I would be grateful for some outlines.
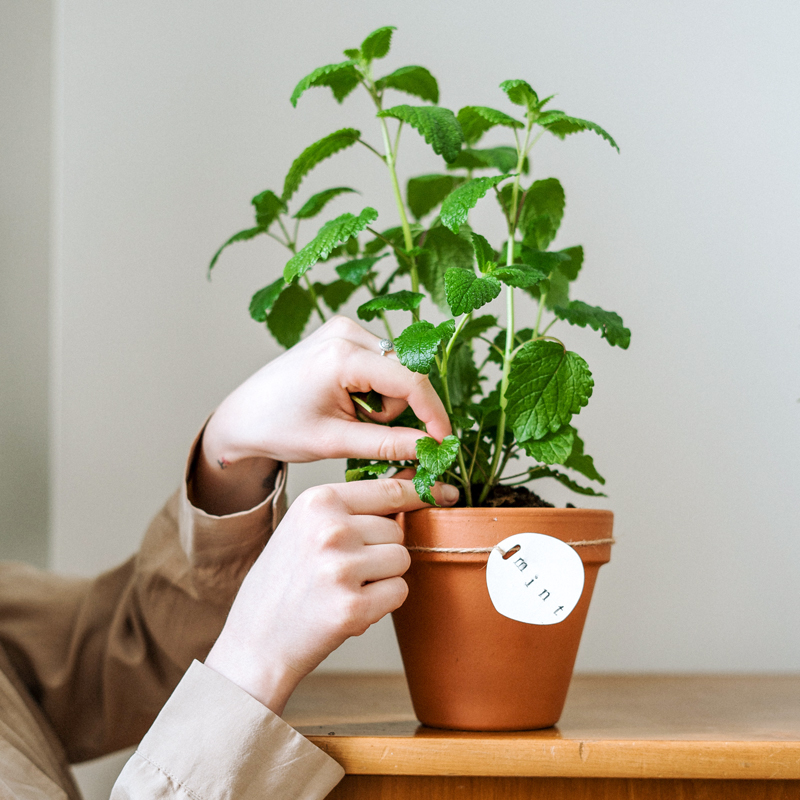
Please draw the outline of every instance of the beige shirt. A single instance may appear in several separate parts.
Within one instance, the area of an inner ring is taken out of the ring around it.
[[[138,554],[121,566],[92,580],[60,577],[20,564],[0,564],[0,800],[50,800],[81,797],[67,766],[142,742],[123,770],[112,792],[112,800],[176,798],[191,800],[270,798],[324,798],[345,774],[339,765],[244,691],[194,659],[203,659],[219,632],[242,579],[263,548],[283,513],[285,472],[280,471],[273,493],[254,510],[225,517],[213,517],[190,505],[186,485],[170,499],[150,525]]]

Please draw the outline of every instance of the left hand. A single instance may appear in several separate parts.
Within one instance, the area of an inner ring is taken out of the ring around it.
[[[259,370],[223,401],[206,426],[194,481],[194,501],[211,513],[221,514],[248,509],[266,496],[264,481],[279,461],[300,462],[346,457],[397,461],[416,459],[416,442],[423,434],[415,429],[359,422],[350,393],[376,391],[384,397],[383,411],[369,415],[377,424],[391,421],[409,405],[438,442],[451,433],[450,422],[442,403],[425,374],[414,373],[399,363],[395,355],[382,356],[377,337],[345,317],[336,316],[298,344]]]

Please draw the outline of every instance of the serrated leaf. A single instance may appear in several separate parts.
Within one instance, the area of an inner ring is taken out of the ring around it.
[[[384,57],[388,54],[390,48],[392,35],[393,31],[396,30],[395,26],[385,26],[374,31],[367,36],[362,43],[360,49],[362,55],[368,62],[374,59],[380,59]]]
[[[209,277],[223,250],[235,242],[249,240],[262,233],[265,233],[265,228],[259,226],[253,228],[247,229],[239,232],[230,237],[216,252],[212,258],[208,268],[208,275]]]
[[[482,335],[498,324],[498,320],[496,316],[492,315],[484,315],[476,318],[470,319],[462,329],[459,335],[459,340],[468,341]]]
[[[463,149],[455,161],[447,165],[447,169],[465,169],[469,170],[482,169],[496,169],[505,174],[517,168],[518,157],[515,147],[499,146],[494,148],[478,149]],[[523,164],[522,172],[527,174],[529,166],[527,157]]]
[[[356,190],[348,187],[335,187],[318,193],[309,198],[299,211],[294,216],[295,219],[305,219],[312,218],[320,213],[331,200],[344,193],[356,193]]]
[[[570,455],[564,463],[565,466],[583,475],[591,480],[594,480],[604,485],[606,481],[595,468],[592,457],[584,454],[584,443],[575,430],[572,450]]]
[[[353,145],[359,140],[360,131],[350,128],[346,128],[337,131],[319,140],[308,147],[295,159],[288,172],[285,179],[282,198],[286,203],[290,199],[298,188],[303,178],[319,163],[336,153]]]
[[[416,219],[420,219],[437,207],[452,190],[464,180],[451,175],[431,174],[416,177],[409,180],[407,186],[407,200],[409,209]]]
[[[478,266],[481,272],[485,272],[497,263],[497,254],[486,239],[480,234],[472,231],[471,236]]]
[[[290,99],[291,103],[295,108],[300,97],[307,89],[312,87],[327,86],[331,89],[336,100],[341,103],[359,84],[359,76],[353,60],[349,59],[347,61],[317,68],[298,83],[294,90]]]
[[[447,162],[454,161],[460,150],[463,140],[461,129],[452,111],[436,106],[420,106],[400,105],[389,109],[379,112],[378,117],[390,117],[398,119],[414,127],[432,147],[435,153],[442,156]]]
[[[519,121],[499,110],[481,106],[466,106],[459,110],[457,118],[462,128],[465,140],[470,145],[474,144],[489,130],[498,125],[514,129],[524,128],[524,123]]]
[[[525,193],[519,216],[519,228],[523,235],[523,244],[544,251],[554,239],[562,221],[565,204],[565,194],[559,181],[555,177],[542,180],[535,181]]]
[[[349,466],[351,461],[360,461],[362,460],[348,459],[348,467],[345,473],[345,481],[349,482],[367,479],[376,479],[379,475],[383,474],[389,469],[391,465],[387,463],[366,463],[353,467]]]
[[[512,175],[501,175],[497,176],[473,178],[452,191],[443,202],[440,216],[442,223],[454,233],[458,233],[461,225],[466,222],[469,212],[488,191]]]
[[[357,310],[357,316],[366,321],[370,321],[379,315],[380,310],[404,310],[409,311],[418,308],[424,298],[423,294],[406,290],[402,290],[397,292],[378,296],[373,298],[360,306]]]
[[[257,224],[266,230],[279,215],[281,213],[285,213],[287,209],[283,200],[270,190],[265,190],[251,200],[251,204],[255,207],[255,216]]]
[[[569,257],[567,261],[563,261],[557,266],[568,280],[572,281],[576,280],[583,263],[584,257],[583,247],[579,245],[558,251],[558,254]]]
[[[421,321],[414,323],[408,327],[394,340],[395,348],[398,358],[402,364],[412,371],[423,374],[428,374],[434,361],[440,345],[443,339],[449,339],[455,331],[455,324],[453,320],[447,320],[438,326],[426,321]]]
[[[412,479],[413,484],[420,498],[424,501],[434,506],[438,506],[431,492],[431,489],[435,482],[435,478],[423,468],[418,467],[415,475]]]
[[[327,306],[335,313],[343,306],[358,287],[349,282],[342,280],[337,280],[328,284],[314,283],[314,289],[318,297],[322,297]]]
[[[265,322],[267,313],[272,307],[280,294],[288,286],[282,277],[260,290],[254,294],[251,300],[249,308],[250,315],[256,322]]]
[[[424,437],[417,440],[416,447],[416,452],[420,467],[426,471],[432,476],[439,477],[451,466],[456,459],[460,445],[457,437],[451,434],[445,437],[441,443],[430,437]]]
[[[296,283],[292,283],[283,290],[277,298],[266,318],[267,327],[279,343],[287,349],[293,346],[299,341],[314,308],[313,302],[308,291]]]
[[[376,88],[380,91],[389,88],[404,92],[436,104],[439,98],[439,91],[437,82],[433,75],[424,67],[412,65],[403,67],[376,81]]]
[[[593,380],[587,364],[578,354],[565,350],[561,344],[551,341],[538,340],[525,343],[512,363],[506,395],[507,404],[506,411],[510,425],[517,440],[521,442],[541,438],[549,432],[554,432],[570,422],[571,417],[587,404],[593,389]]]
[[[624,327],[622,319],[616,312],[606,311],[598,306],[591,306],[581,301],[571,301],[568,306],[555,306],[553,310],[557,317],[570,323],[582,327],[589,326],[593,329],[601,332],[602,338],[606,338],[610,345],[616,345],[623,349],[627,349],[630,343],[631,333],[629,329]]]
[[[346,213],[326,223],[322,227],[314,239],[291,258],[284,268],[284,278],[288,282],[303,274],[318,261],[328,256],[335,246],[361,232],[378,217],[377,210],[367,206],[357,217],[350,213]]]
[[[426,288],[435,304],[441,309],[446,310],[445,277],[446,270],[454,266],[472,271],[474,262],[474,250],[469,236],[465,234],[455,234],[443,226],[437,226],[427,231],[423,243],[423,253],[418,260],[418,272],[421,283]]]
[[[547,279],[547,274],[538,269],[529,266],[525,264],[516,264],[508,266],[501,266],[496,268],[491,271],[490,275],[495,278],[510,286],[518,288],[528,288],[534,286],[542,281]]]
[[[494,299],[500,294],[502,287],[499,281],[491,277],[478,277],[470,270],[451,268],[445,272],[445,289],[447,301],[454,316],[459,316],[477,309]]]
[[[534,109],[539,105],[538,95],[526,81],[518,79],[504,81],[500,85],[500,87],[514,104],[527,107],[529,110]]]
[[[562,112],[556,110],[547,112],[537,119],[537,123],[559,138],[563,139],[568,135],[587,130],[594,132],[605,140],[619,153],[619,147],[613,138],[605,130],[595,123],[566,115]]]
[[[550,477],[555,479],[575,492],[584,495],[590,496],[607,497],[605,493],[599,492],[589,487],[585,487],[578,484],[566,475],[556,470],[546,467],[534,468],[529,473],[530,479],[534,479]]]
[[[557,431],[549,433],[538,440],[530,440],[520,443],[527,454],[542,463],[550,465],[555,464],[564,464],[572,452],[575,432],[570,426],[564,426]]]
[[[360,285],[364,279],[370,272],[375,263],[386,257],[387,254],[379,256],[367,257],[348,261],[335,267],[336,271],[341,279],[356,286]]]

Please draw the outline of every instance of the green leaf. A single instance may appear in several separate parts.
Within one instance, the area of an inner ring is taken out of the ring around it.
[[[499,281],[491,277],[478,278],[472,271],[458,268],[449,268],[445,274],[445,288],[447,301],[454,316],[459,316],[477,309],[494,299],[500,294],[502,287]]]
[[[474,144],[489,130],[498,125],[514,129],[524,128],[524,123],[515,119],[501,111],[481,106],[466,106],[459,110],[457,118],[462,128],[465,140],[470,145]]]
[[[344,304],[358,287],[347,281],[341,280],[337,280],[327,284],[323,284],[318,282],[314,283],[314,289],[318,297],[322,297],[328,307],[335,312]]]
[[[437,82],[433,75],[425,68],[420,66],[405,66],[376,81],[376,88],[380,91],[389,88],[405,92],[436,104],[439,98],[439,91]]]
[[[266,230],[279,215],[287,211],[287,207],[283,200],[270,190],[265,190],[251,200],[251,204],[255,207],[256,223]]]
[[[367,257],[348,261],[335,267],[336,271],[341,279],[357,286],[361,285],[362,281],[370,272],[375,263],[386,257],[387,254],[379,256]]]
[[[209,278],[214,267],[223,250],[230,245],[236,242],[249,240],[262,233],[265,233],[265,228],[260,226],[253,228],[247,229],[239,232],[230,237],[215,253],[208,267],[208,274]]]
[[[325,190],[312,196],[293,217],[296,219],[305,219],[312,218],[320,213],[329,202],[337,196],[346,193],[354,193],[357,191],[348,187],[337,187]]]
[[[610,345],[617,345],[623,349],[627,349],[630,343],[631,333],[629,329],[624,327],[622,319],[616,312],[607,311],[597,306],[591,306],[581,301],[571,301],[568,306],[556,306],[553,310],[557,317],[570,323],[582,327],[589,326],[593,329],[601,332],[602,338],[606,338]]]
[[[267,327],[279,343],[286,348],[294,346],[299,340],[307,324],[313,310],[314,304],[308,291],[296,283],[292,283],[283,290],[275,301],[266,319]]]
[[[312,144],[301,153],[294,161],[285,179],[282,198],[286,203],[290,199],[298,188],[303,178],[320,162],[336,153],[353,145],[359,140],[360,131],[350,128],[346,128],[337,131]]]
[[[393,26],[386,26],[378,29],[369,34],[362,43],[360,49],[361,53],[366,61],[370,61],[383,58],[388,54],[390,48],[392,35],[393,31],[397,29]]]
[[[552,477],[575,492],[583,495],[603,497],[607,496],[605,493],[599,492],[591,488],[582,486],[578,484],[566,475],[556,470],[546,467],[540,467],[529,470],[529,475],[530,479],[534,479],[546,477]]]
[[[525,193],[519,216],[519,229],[523,232],[523,244],[544,251],[555,237],[562,220],[565,206],[565,194],[559,181],[555,177],[542,180],[535,181]]]
[[[547,278],[547,274],[537,269],[524,264],[515,264],[510,266],[501,266],[494,269],[490,273],[490,275],[508,285],[518,288],[528,288],[534,286]]]
[[[573,414],[577,414],[588,402],[593,390],[593,380],[587,364],[578,354],[565,350],[561,344],[552,341],[537,340],[526,343],[521,349],[512,363],[506,395],[507,404],[506,413],[517,440],[523,442],[532,439],[539,439],[569,423]]]
[[[567,460],[563,462],[565,466],[579,473],[592,480],[605,484],[605,479],[599,474],[594,465],[592,457],[584,454],[584,443],[575,430],[572,450],[570,455]]]
[[[265,322],[267,313],[271,309],[281,292],[288,286],[282,277],[255,293],[251,300],[249,308],[250,315],[256,322]]]
[[[474,338],[482,335],[498,324],[498,320],[496,316],[492,315],[483,315],[476,318],[470,319],[462,329],[459,335],[459,340],[464,341],[469,341]]]
[[[378,217],[377,210],[367,206],[357,217],[350,213],[346,213],[326,223],[322,227],[314,239],[291,258],[284,268],[284,278],[288,282],[303,274],[318,261],[326,257],[336,245],[360,233]]]
[[[455,234],[443,226],[437,226],[428,230],[422,243],[423,253],[418,260],[418,270],[420,281],[429,293],[434,303],[442,309],[446,309],[445,276],[447,269],[457,267],[472,271],[474,262],[474,251],[470,238],[465,234]]]
[[[360,461],[362,460],[348,459],[348,468],[345,473],[345,478],[346,482],[356,481],[366,479],[376,479],[379,475],[383,474],[389,469],[391,465],[387,463],[370,463],[362,464],[356,467],[350,467],[350,461]]]
[[[528,455],[545,464],[564,464],[569,457],[573,449],[575,430],[567,425],[554,432],[549,433],[538,440],[531,440],[520,443]]]
[[[579,245],[558,251],[557,255],[567,256],[567,260],[558,264],[558,268],[568,280],[572,281],[576,280],[583,263],[584,257],[583,247]]]
[[[419,219],[423,217],[439,205],[450,192],[458,185],[463,182],[463,179],[450,175],[434,174],[415,177],[409,180],[407,186],[407,198],[408,206],[415,218]]]
[[[468,340],[459,338],[450,355],[447,367],[450,398],[452,405],[457,408],[466,404],[479,389],[481,378],[474,361],[474,352]]]
[[[516,148],[508,146],[499,146],[494,148],[478,149],[463,149],[456,160],[447,165],[447,169],[465,169],[469,170],[494,168],[505,174],[515,169],[518,161]],[[527,157],[523,164],[523,173],[527,173],[529,165]]]
[[[522,245],[521,250],[521,259],[528,265],[549,275],[549,279],[525,288],[534,298],[539,299],[541,292],[547,291],[545,305],[551,311],[556,305],[565,305],[569,303],[569,283],[576,278],[582,262],[583,252],[580,246],[554,252],[548,251],[539,251]]]
[[[582,119],[569,116],[560,111],[553,110],[544,114],[537,119],[537,123],[562,140],[568,135],[587,130],[592,131],[600,136],[619,152],[619,147],[613,138],[605,130],[595,123]]]
[[[373,298],[360,306],[357,310],[358,317],[366,321],[370,321],[379,315],[380,310],[402,310],[409,311],[418,308],[424,298],[423,294],[406,290],[402,290],[397,292],[378,296]]]
[[[480,234],[472,231],[471,236],[478,266],[483,274],[497,264],[497,254],[486,239]]]
[[[420,106],[400,105],[389,109],[379,112],[378,117],[393,117],[409,124],[417,130],[438,155],[442,155],[446,162],[455,161],[463,142],[463,135],[460,127],[452,111],[436,106]]]
[[[417,440],[416,447],[416,452],[420,467],[436,478],[441,476],[453,463],[456,459],[460,445],[457,437],[453,434],[446,436],[440,444],[433,437],[424,437]]]
[[[528,110],[535,109],[539,103],[538,95],[526,81],[518,79],[505,81],[500,84],[500,88],[506,93],[512,103],[518,105],[527,107]]]
[[[322,86],[330,87],[336,100],[341,103],[359,84],[359,75],[355,67],[355,61],[350,60],[337,64],[327,65],[316,69],[300,81],[295,88],[290,99],[292,105],[296,107],[298,99],[308,88]]]
[[[453,320],[448,320],[435,327],[431,322],[421,321],[414,323],[405,329],[394,341],[396,352],[401,363],[412,371],[423,374],[428,374],[434,361],[440,345],[443,339],[449,339],[455,331],[455,324]]]
[[[488,191],[511,176],[507,175],[487,177],[481,177],[470,180],[453,190],[444,200],[440,214],[442,223],[454,233],[458,233],[461,225],[466,222],[469,212]]]
[[[416,473],[412,480],[414,486],[420,498],[424,501],[434,506],[438,506],[431,492],[431,489],[435,482],[435,478],[422,467],[416,469]]]

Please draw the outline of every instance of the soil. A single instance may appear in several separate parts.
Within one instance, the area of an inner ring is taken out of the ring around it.
[[[498,485],[491,491],[482,505],[484,507],[525,508],[554,508],[555,506],[542,498],[523,485],[514,487]],[[483,485],[473,484],[472,489],[473,499],[479,498]],[[466,505],[463,489],[460,489],[460,499],[455,507],[465,507]],[[566,508],[574,508],[573,504],[567,504]]]

